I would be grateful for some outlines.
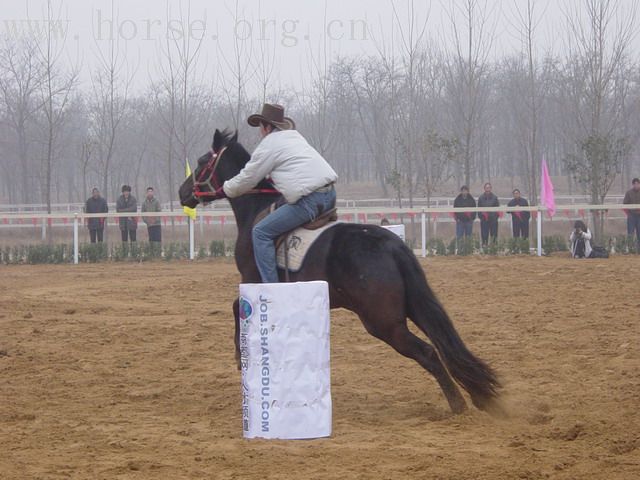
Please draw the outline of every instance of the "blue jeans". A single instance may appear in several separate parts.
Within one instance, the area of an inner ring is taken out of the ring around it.
[[[640,214],[629,213],[627,220],[627,232],[629,237],[633,239],[634,233],[636,237],[636,253],[640,253]]]
[[[473,228],[473,220],[458,220],[456,223],[456,238],[460,238],[464,236],[467,237],[471,237]]]
[[[275,240],[281,235],[315,219],[322,213],[334,207],[336,199],[335,188],[327,192],[314,192],[299,199],[295,204],[287,204],[278,208],[254,226],[252,233],[255,260],[261,276],[263,283],[275,283],[279,282],[276,263]]]

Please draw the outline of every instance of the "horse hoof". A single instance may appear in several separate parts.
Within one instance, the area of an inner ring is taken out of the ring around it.
[[[468,408],[466,403],[462,398],[461,401],[451,402],[450,403],[450,407],[453,413],[457,415],[457,414],[461,414],[465,412]]]
[[[481,410],[496,418],[508,418],[509,414],[503,404],[496,398],[490,398],[482,401],[478,401],[474,400],[473,402],[476,407]]]

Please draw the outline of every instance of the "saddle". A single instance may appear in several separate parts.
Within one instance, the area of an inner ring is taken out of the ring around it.
[[[306,248],[300,253],[300,257],[297,261],[298,264],[293,271],[297,271],[300,267],[306,251],[311,245],[313,241],[324,229],[329,227],[332,222],[336,223],[338,219],[337,208],[334,207],[322,213],[315,219],[279,236],[274,242],[277,253],[278,259],[284,258],[284,265],[277,265],[284,268],[286,281],[289,281],[290,262],[289,259],[289,251],[292,246],[297,249],[300,244],[300,236],[294,235],[294,232],[301,230],[306,231],[317,231],[318,235],[305,235],[309,238],[305,244]],[[253,223],[254,226],[278,208],[286,203],[285,199],[281,199],[263,210],[257,215]],[[292,237],[292,241],[288,241],[288,237]]]

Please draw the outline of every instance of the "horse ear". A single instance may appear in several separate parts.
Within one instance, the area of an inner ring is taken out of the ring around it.
[[[232,144],[237,143],[238,137],[238,130],[236,130],[229,143],[230,143]]]
[[[219,145],[220,145],[222,139],[222,135],[218,128],[216,129],[214,133],[214,135],[211,148],[212,148],[212,150],[216,151],[216,146]]]

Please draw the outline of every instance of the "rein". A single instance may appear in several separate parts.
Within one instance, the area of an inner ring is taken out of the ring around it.
[[[220,194],[216,192],[223,186],[218,178],[216,171],[221,158],[227,147],[225,146],[219,152],[211,151],[211,157],[196,179],[195,170],[193,173],[193,196],[197,199],[199,203],[208,203],[225,197],[224,193]],[[248,191],[247,194],[263,194],[278,195],[281,193],[274,188],[255,188]],[[201,188],[206,186],[207,190]]]

